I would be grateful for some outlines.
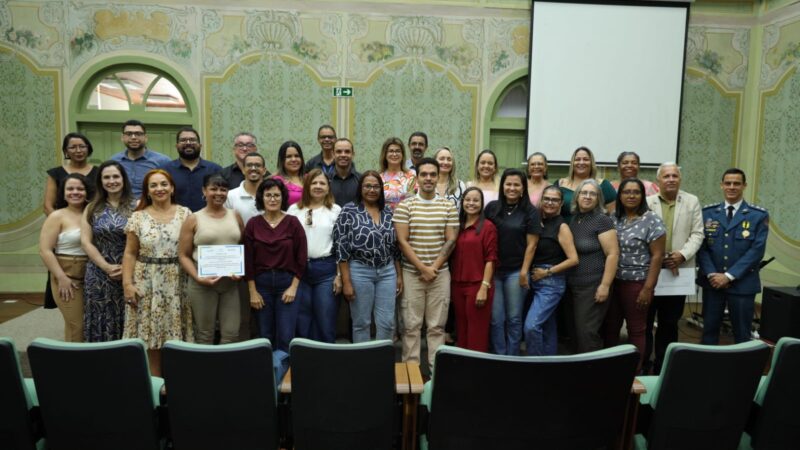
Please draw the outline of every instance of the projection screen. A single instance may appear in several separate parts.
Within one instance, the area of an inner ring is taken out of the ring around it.
[[[573,150],[582,145],[591,148],[599,164],[615,164],[617,155],[622,151],[635,151],[640,155],[642,165],[656,165],[666,161],[677,161],[684,61],[689,4],[682,2],[638,2],[605,4],[533,0],[527,139],[527,155],[540,150],[553,162],[568,162]]]

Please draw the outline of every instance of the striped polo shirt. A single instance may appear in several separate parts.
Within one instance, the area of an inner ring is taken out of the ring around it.
[[[409,228],[409,243],[418,258],[427,265],[431,265],[437,258],[445,242],[445,227],[458,227],[458,215],[457,210],[452,201],[438,196],[431,200],[425,200],[418,195],[404,200],[396,208],[393,217],[393,222],[407,224]],[[403,269],[416,272],[418,270],[403,256],[402,261]],[[446,261],[440,269],[447,269],[448,265]]]

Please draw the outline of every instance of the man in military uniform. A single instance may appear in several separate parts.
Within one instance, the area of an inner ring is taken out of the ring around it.
[[[743,192],[747,185],[744,172],[736,167],[724,171],[721,186],[725,201],[703,207],[704,242],[697,254],[700,269],[699,278],[703,291],[703,316],[704,322],[702,344],[718,344],[720,327],[726,304],[729,311],[736,344],[749,340],[754,308],[755,295],[761,291],[759,265],[764,255],[768,235],[769,215],[765,209],[746,203],[743,199]]]

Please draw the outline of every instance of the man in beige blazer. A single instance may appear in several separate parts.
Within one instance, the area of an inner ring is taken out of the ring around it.
[[[680,190],[681,178],[680,168],[674,163],[668,162],[660,165],[657,172],[657,183],[659,187],[659,193],[647,197],[647,206],[662,219],[667,230],[666,253],[663,266],[676,272],[678,268],[695,268],[695,255],[701,246],[704,238],[701,206],[696,196]],[[652,367],[653,374],[659,374],[668,343],[678,341],[678,322],[683,314],[686,296],[655,296],[650,306],[647,322],[645,361],[645,371],[648,367],[651,353],[655,348],[655,360]],[[655,343],[653,337],[653,328],[656,316],[658,316],[658,328],[655,335]]]

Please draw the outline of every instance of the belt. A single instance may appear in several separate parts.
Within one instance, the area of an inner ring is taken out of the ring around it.
[[[177,264],[179,261],[178,257],[170,257],[158,258],[154,257],[138,256],[137,261],[148,264],[166,265],[169,264]]]

